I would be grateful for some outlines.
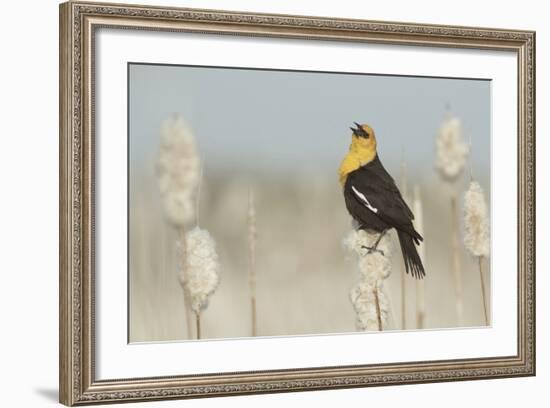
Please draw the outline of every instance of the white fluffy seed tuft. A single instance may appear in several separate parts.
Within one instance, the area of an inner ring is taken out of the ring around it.
[[[185,246],[180,241],[178,246],[185,248],[184,264],[179,275],[180,283],[189,295],[191,309],[197,314],[207,308],[210,296],[214,293],[219,284],[219,272],[220,266],[214,240],[208,231],[196,227],[185,233]]]
[[[361,331],[372,330],[382,330],[386,328],[389,320],[389,300],[384,292],[383,283],[384,279],[388,278],[391,272],[391,248],[389,235],[386,233],[379,242],[376,251],[369,251],[368,247],[373,247],[380,234],[376,232],[361,230],[353,230],[344,238],[343,243],[345,249],[356,254],[358,260],[359,282],[350,292],[350,299],[356,314],[356,328]]]
[[[485,201],[483,190],[478,182],[472,181],[464,197],[464,225],[465,229],[464,238],[464,242],[467,249],[475,256],[488,256],[490,251],[488,211]]]
[[[164,121],[161,127],[160,138],[160,147],[156,169],[159,187],[163,203],[164,214],[169,223],[176,227],[184,227],[195,220],[195,199],[197,187],[200,179],[200,161],[197,151],[195,138],[191,130],[181,116],[175,116]]]
[[[443,121],[436,139],[436,157],[435,166],[441,175],[445,180],[452,181],[456,180],[463,170],[469,151],[468,145],[463,141],[462,134],[462,124],[458,117],[450,116]]]
[[[382,325],[382,329],[386,328],[389,318],[389,302],[387,297],[381,287],[364,283],[360,283],[350,290],[350,299],[356,314],[356,328],[361,331],[378,330],[379,328],[378,314],[380,311],[380,317]],[[379,311],[377,304],[379,304]]]

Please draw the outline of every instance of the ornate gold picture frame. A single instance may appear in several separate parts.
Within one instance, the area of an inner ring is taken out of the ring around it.
[[[60,402],[70,405],[280,392],[524,376],[535,375],[535,32],[525,31],[295,16],[242,13],[238,12],[77,2],[68,2],[60,5],[60,333]],[[513,52],[517,58],[517,204],[517,351],[514,355],[380,364],[363,364],[252,371],[234,371],[174,376],[98,379],[96,375],[96,305],[95,194],[99,186],[95,174],[96,158],[95,42],[97,30],[102,28],[148,32],[217,34],[241,37],[260,37],[408,46],[421,46]]]

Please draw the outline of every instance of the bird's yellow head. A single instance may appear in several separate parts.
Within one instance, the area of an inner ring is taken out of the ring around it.
[[[342,186],[344,185],[348,174],[373,160],[376,156],[376,147],[377,145],[374,130],[369,125],[365,124],[361,125],[355,122],[356,128],[350,128],[352,131],[352,139],[348,153],[344,159],[339,169],[339,179]]]
[[[377,145],[374,131],[368,124],[364,124],[360,125],[355,121],[356,128],[349,127],[352,131],[352,139],[350,147],[350,151],[353,151],[365,156],[365,158],[369,158],[368,162],[373,159],[376,153],[376,145]]]

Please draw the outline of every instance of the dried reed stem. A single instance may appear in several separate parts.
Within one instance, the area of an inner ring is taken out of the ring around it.
[[[424,279],[416,279],[416,327],[422,330],[425,326],[426,309],[425,304],[425,283]],[[416,230],[423,236],[424,236],[423,214],[422,201],[420,193],[420,189],[418,185],[415,185],[414,189],[413,208],[413,212],[415,216],[414,225]],[[423,265],[426,265],[425,247],[425,243],[422,241],[418,247],[418,252]]]
[[[179,249],[179,265],[180,275],[183,282],[187,280],[185,269],[185,259],[187,251],[186,240],[186,234],[185,229],[182,225],[177,231],[178,235]],[[185,315],[187,332],[187,338],[191,339],[193,336],[192,318],[191,313],[190,295],[185,285],[182,285],[183,296],[184,300]]]
[[[489,320],[487,310],[486,293],[482,267],[482,258],[490,255],[490,249],[489,218],[484,196],[483,190],[478,182],[472,180],[468,189],[464,196],[464,243],[468,251],[478,259],[479,273],[481,290],[485,321],[486,325],[489,325]]]
[[[425,327],[426,314],[425,310],[425,284],[423,279],[417,279],[416,282],[416,327],[419,329],[424,329]]]
[[[196,195],[195,200],[196,198],[195,209],[195,225],[199,227],[200,215],[200,206],[201,190],[203,178],[203,173],[204,169],[202,164],[200,164],[199,167],[199,174],[197,182],[196,191]]]
[[[251,295],[251,329],[252,337],[258,336],[257,335],[257,316],[256,299],[255,295]]]
[[[249,189],[248,200],[248,212],[247,216],[248,224],[248,232],[249,276],[250,297],[251,317],[251,332],[253,337],[257,336],[257,319],[256,296],[256,247],[257,239],[256,216],[256,212],[253,192]]]
[[[458,230],[458,224],[457,201],[454,192],[451,198],[451,234],[452,256],[452,265],[455,290],[455,301],[458,326],[462,326],[464,321],[463,312],[463,290],[460,260],[460,254]]]
[[[406,330],[406,274],[405,269],[403,265],[401,265],[401,326],[402,330]]]
[[[489,322],[487,306],[486,297],[486,291],[485,284],[482,267],[482,256],[479,256],[478,258],[479,272],[481,288],[482,297],[484,313],[485,322],[486,326],[489,326]]]
[[[451,234],[452,266],[455,290],[456,310],[458,326],[463,326],[463,296],[462,281],[460,263],[458,220],[456,197],[456,182],[462,174],[469,151],[469,146],[463,141],[463,133],[461,120],[448,111],[440,127],[436,140],[436,154],[435,167],[442,179],[446,181],[452,190],[451,201]]]
[[[201,326],[200,313],[196,312],[195,314],[196,332],[196,338],[197,340],[201,339]]]
[[[383,330],[382,321],[382,316],[380,302],[378,290],[378,282],[376,282],[375,286],[374,284],[373,291],[375,300],[377,319],[378,327],[378,331],[382,331]]]
[[[400,263],[400,267],[401,275],[400,273],[401,295],[401,329],[404,330],[406,329],[406,271],[403,263]],[[402,152],[400,171],[400,190],[403,197],[406,202],[407,198],[407,193],[406,170],[406,163],[405,163],[403,151]]]

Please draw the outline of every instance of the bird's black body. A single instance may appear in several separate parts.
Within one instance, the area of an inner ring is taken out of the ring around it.
[[[391,228],[395,228],[398,235],[405,263],[406,271],[418,278],[422,278],[425,274],[422,263],[416,249],[415,244],[419,244],[422,238],[414,228],[412,222],[414,215],[402,197],[393,179],[384,168],[377,155],[373,160],[348,174],[344,186],[344,194],[346,206],[349,212],[358,224],[360,229],[372,230],[382,233]],[[368,206],[364,203],[368,200]]]

